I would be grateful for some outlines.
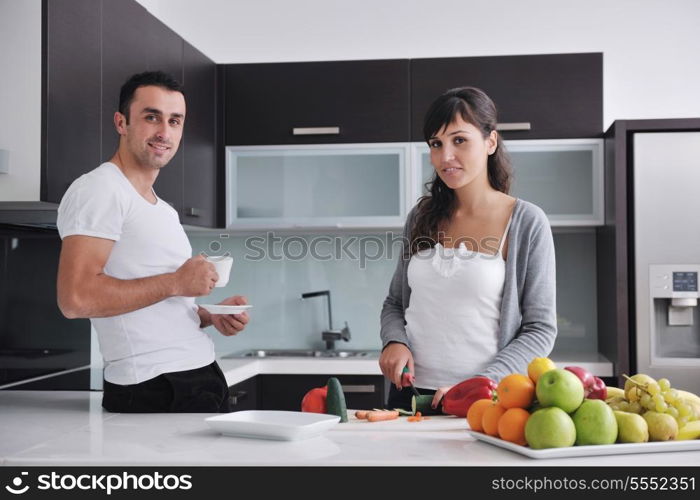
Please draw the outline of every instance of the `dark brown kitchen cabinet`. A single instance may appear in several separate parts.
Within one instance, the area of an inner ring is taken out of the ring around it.
[[[100,43],[101,33],[101,4],[92,0],[44,0],[42,12],[42,56],[43,60],[42,83],[42,139],[41,200],[58,203],[69,186],[77,177],[98,166],[102,160],[100,119],[101,105]]]
[[[260,409],[267,410],[277,410],[300,411],[302,398],[312,388],[325,386],[329,378],[333,376],[337,377],[343,387],[347,407],[353,409],[361,409],[382,408],[386,399],[384,376],[378,375],[305,375],[260,375],[258,385]]]
[[[160,70],[170,73],[184,84],[187,102],[187,115],[184,135],[178,151],[172,160],[162,169],[154,186],[155,192],[177,210],[183,223],[212,227],[216,226],[216,178],[217,172],[216,153],[216,64],[194,48],[133,0],[44,0],[42,5],[43,45],[43,74],[41,200],[58,203],[68,187],[76,178],[110,159],[117,149],[119,138],[114,126],[114,114],[118,109],[120,86],[133,74],[149,70]]]
[[[258,383],[259,377],[256,376],[229,387],[229,391],[231,407],[231,411],[235,411],[254,410],[259,409],[259,398]]]
[[[361,61],[246,64],[230,64],[224,66],[226,145],[250,145],[397,142],[407,142],[409,135],[409,60],[368,60]]]
[[[180,219],[186,224],[211,227],[216,227],[217,205],[216,187],[217,163],[216,150],[213,146],[216,142],[216,67],[212,61],[187,42],[184,42],[183,61],[183,80],[187,103],[187,110],[185,124],[185,133],[181,149],[184,161],[183,198],[183,212]]]
[[[178,35],[145,10],[143,6],[133,1],[113,0],[102,0],[102,87],[103,91],[102,106],[102,161],[108,160],[117,149],[119,138],[114,126],[114,113],[118,108],[120,87],[131,75],[149,70],[161,70],[171,74],[181,82],[183,78],[183,41]],[[183,211],[183,154],[181,146],[173,159],[160,172],[153,188],[160,198],[171,204],[182,217]]]
[[[601,137],[603,132],[602,97],[603,84],[602,75],[602,53],[585,53],[581,54],[566,54],[420,59],[411,59],[411,141],[424,141],[422,130],[424,117],[431,102],[448,89],[463,86],[474,86],[482,89],[497,103],[499,124],[530,124],[530,130],[502,131],[505,139],[584,138]]]

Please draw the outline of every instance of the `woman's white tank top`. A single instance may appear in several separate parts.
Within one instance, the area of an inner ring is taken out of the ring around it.
[[[411,289],[409,305],[405,313],[406,329],[415,366],[415,385],[422,388],[433,389],[453,385],[482,371],[493,359],[498,351],[497,340],[500,324],[500,309],[505,278],[505,262],[502,256],[502,250],[510,223],[509,219],[496,254],[492,255],[468,250],[462,242],[458,248],[445,248],[439,243],[433,248],[421,250],[412,256],[408,266],[408,283]]]

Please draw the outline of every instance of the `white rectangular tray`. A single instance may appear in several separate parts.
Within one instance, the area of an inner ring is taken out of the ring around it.
[[[700,450],[700,440],[691,440],[656,442],[638,443],[619,443],[608,445],[575,446],[560,448],[553,448],[538,450],[516,444],[475,431],[468,431],[470,435],[480,441],[494,445],[526,456],[531,458],[540,459],[560,458],[605,455],[652,453],[661,452],[694,451]]]
[[[253,410],[249,410],[223,414],[206,418],[205,421],[214,429],[228,436],[289,441],[305,439],[317,436],[339,423],[340,417],[335,415],[296,412],[291,411]]]

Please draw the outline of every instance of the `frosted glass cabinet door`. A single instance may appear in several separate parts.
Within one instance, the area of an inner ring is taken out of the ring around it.
[[[603,224],[603,141],[599,139],[564,139],[552,140],[504,141],[511,158],[513,170],[513,181],[510,194],[536,204],[546,212],[552,226],[590,226]],[[425,183],[432,178],[434,170],[431,164],[428,147],[422,143],[414,143],[412,156],[414,168],[412,175],[413,186],[411,198],[414,203],[418,197],[426,193]]]
[[[233,228],[370,227],[400,227],[405,217],[406,168],[407,144],[364,144],[356,145],[272,146],[262,147],[227,147],[227,227]]]

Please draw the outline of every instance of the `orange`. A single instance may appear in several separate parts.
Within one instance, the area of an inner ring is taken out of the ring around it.
[[[473,403],[469,409],[466,416],[470,429],[479,432],[483,431],[482,420],[483,414],[486,408],[492,405],[493,401],[490,399],[480,399]]]
[[[485,433],[492,436],[498,436],[498,422],[501,417],[506,411],[504,407],[497,403],[494,403],[484,410],[482,418],[482,428]]]
[[[551,370],[556,369],[556,365],[550,358],[544,357],[539,357],[533,359],[528,365],[528,370],[527,368],[528,375],[532,381],[536,384],[540,376],[544,373]]]
[[[525,408],[531,405],[534,399],[535,393],[535,385],[529,377],[519,373],[515,373],[504,377],[497,386],[498,401],[505,409],[516,408]]]
[[[530,415],[527,410],[520,408],[510,408],[504,413],[498,421],[498,433],[501,439],[523,446],[527,444],[525,437],[525,425]]]

